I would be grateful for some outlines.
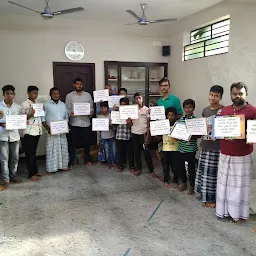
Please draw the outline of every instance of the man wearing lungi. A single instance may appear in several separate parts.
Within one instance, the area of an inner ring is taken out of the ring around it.
[[[250,185],[252,170],[252,160],[253,144],[247,144],[245,139],[223,139],[220,143],[221,152],[219,162],[217,184],[216,207],[216,213],[217,217],[221,218],[230,216],[232,218],[232,222],[237,223],[243,222],[249,218]],[[239,82],[231,85],[230,91],[233,104],[223,108],[220,115],[223,116],[245,114],[245,121],[256,119],[256,109],[245,101],[248,94],[248,88],[244,83]]]

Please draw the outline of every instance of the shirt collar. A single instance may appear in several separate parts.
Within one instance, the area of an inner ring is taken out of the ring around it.
[[[35,99],[35,102],[33,102],[29,99],[27,99],[27,102],[31,105],[37,103]]]
[[[73,94],[78,95],[78,94],[74,89]],[[85,92],[83,90],[81,95],[83,95]]]
[[[2,104],[6,107],[8,107],[3,99]],[[13,102],[11,106],[12,107],[16,104]]]
[[[57,104],[56,104],[51,98],[50,103],[55,104],[57,105],[58,104],[62,101],[60,100],[59,99]]]

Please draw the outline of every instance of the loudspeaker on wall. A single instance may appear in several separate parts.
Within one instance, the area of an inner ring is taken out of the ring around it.
[[[162,56],[170,56],[170,46],[162,46]]]

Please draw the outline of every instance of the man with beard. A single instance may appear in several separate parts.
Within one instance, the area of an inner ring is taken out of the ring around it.
[[[247,144],[245,139],[222,139],[220,143],[220,149],[221,149],[219,161],[217,184],[216,207],[216,214],[218,218],[231,217],[233,223],[239,223],[243,222],[249,218],[250,185],[252,169],[252,160],[253,144]],[[233,104],[223,108],[220,115],[222,116],[237,115],[245,114],[245,120],[252,120],[256,119],[256,109],[245,101],[248,94],[248,88],[244,83],[239,82],[231,85],[230,91]]]
[[[90,116],[74,116],[73,107],[73,103],[90,103],[90,110],[91,110],[90,114],[93,115],[93,101],[91,95],[87,92],[83,91],[83,82],[81,78],[76,78],[73,84],[75,90],[67,94],[65,102],[70,116],[69,122],[71,133],[71,138],[72,144],[70,148],[70,158],[69,165],[70,169],[75,164],[76,148],[78,141],[82,141],[84,150],[84,160],[86,165],[91,165],[90,146],[90,140],[91,134],[90,127],[91,123],[90,120]]]

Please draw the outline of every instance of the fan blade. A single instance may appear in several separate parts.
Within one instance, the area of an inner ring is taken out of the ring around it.
[[[137,22],[133,23],[129,23],[124,25],[134,25],[139,23]]]
[[[172,22],[177,20],[177,18],[171,18],[167,19],[154,20],[148,21],[151,23],[159,23],[168,22]]]
[[[138,21],[142,18],[140,17],[131,10],[126,10],[127,14],[128,13],[134,17],[135,17]]]
[[[30,8],[16,3],[11,1],[8,1],[8,3],[18,6],[25,9],[30,10],[32,11],[40,14],[41,12],[34,10]]]
[[[77,12],[85,11],[86,10],[82,7],[78,7],[76,8],[66,9],[64,10],[53,12],[54,15],[60,15],[69,14]]]

